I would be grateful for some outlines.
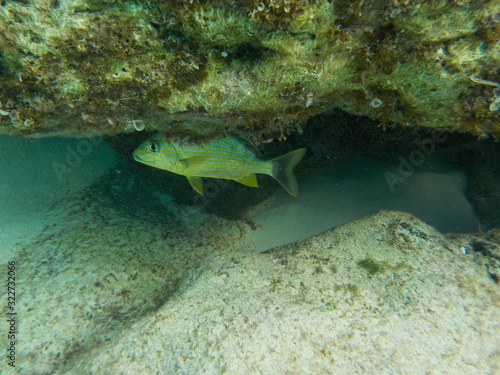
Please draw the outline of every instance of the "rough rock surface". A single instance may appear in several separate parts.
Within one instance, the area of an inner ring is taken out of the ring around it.
[[[94,352],[80,370],[89,373],[124,374],[129,373],[312,373],[452,373],[484,374],[499,371],[500,317],[498,286],[465,256],[453,253],[454,244],[412,216],[396,212],[382,212],[371,217],[347,224],[305,241],[275,249],[267,254],[229,253],[213,257],[157,313],[138,323],[115,342]]]
[[[333,107],[374,118],[386,125],[394,123],[460,129],[478,134],[499,133],[500,113],[499,70],[500,5],[497,0],[452,1],[446,0],[307,1],[303,0],[169,1],[38,0],[34,1],[3,1],[0,7],[0,133],[39,135],[113,134],[132,131],[136,128],[159,129],[174,135],[187,134],[208,137],[228,131],[250,135],[257,139],[294,130],[296,124],[311,115]]]
[[[477,374],[494,373],[500,371],[500,288],[472,258],[461,251],[460,244],[453,242],[412,216],[401,212],[382,211],[370,217],[343,225],[309,239],[261,253],[251,252],[245,242],[244,227],[212,220],[199,228],[196,236],[172,224],[162,226],[158,223],[117,220],[112,209],[95,204],[95,194],[82,212],[101,212],[103,229],[100,235],[90,228],[73,231],[75,238],[51,236],[35,246],[42,246],[46,253],[42,262],[39,254],[24,254],[27,275],[24,284],[24,316],[30,315],[21,328],[25,336],[21,349],[24,374],[69,374],[236,373],[243,374],[266,373],[458,373]],[[205,243],[192,243],[201,235]],[[161,237],[167,227],[176,229]],[[80,249],[74,254],[71,240]],[[97,250],[85,254],[86,246]],[[147,226],[148,240],[142,239]],[[28,292],[38,282],[35,293]]]
[[[500,228],[495,228],[483,234],[470,235],[466,234],[457,234],[451,235],[448,237],[461,246],[460,249],[464,254],[470,254],[475,263],[483,267],[488,275],[498,284],[500,281]]]
[[[15,247],[9,257],[18,263],[17,280],[17,305],[19,320],[19,333],[17,367],[20,374],[51,374],[62,367],[65,362],[76,359],[82,354],[118,336],[124,329],[162,306],[177,289],[179,285],[206,256],[234,247],[234,243],[245,243],[241,237],[245,226],[234,225],[214,216],[202,215],[196,210],[174,206],[166,195],[157,192],[147,183],[136,177],[125,178],[119,173],[103,177],[92,186],[59,202],[52,210],[43,231],[32,241],[25,245]],[[1,363],[0,374],[7,370]],[[140,190],[147,198],[136,194]]]

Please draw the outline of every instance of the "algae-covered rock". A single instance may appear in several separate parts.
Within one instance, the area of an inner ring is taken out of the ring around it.
[[[373,118],[385,124],[417,125],[458,129],[477,133],[499,133],[500,116],[498,91],[500,52],[500,6],[496,0],[458,1],[369,1],[242,0],[231,2],[209,1],[159,1],[38,0],[34,1],[5,1],[0,7],[0,132],[39,135],[113,134],[132,131],[139,124],[149,130],[159,129],[171,134],[214,136],[222,132],[245,133],[261,140],[264,133],[279,134],[311,115],[333,107]]]

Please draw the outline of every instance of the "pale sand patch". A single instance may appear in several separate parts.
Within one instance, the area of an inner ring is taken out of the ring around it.
[[[273,247],[307,238],[335,226],[370,215],[381,209],[399,210],[411,213],[442,232],[476,232],[479,227],[479,222],[464,194],[466,179],[464,172],[450,169],[440,165],[433,166],[440,172],[433,172],[432,165],[430,169],[420,172],[415,172],[402,183],[395,185],[395,192],[391,191],[384,175],[386,171],[394,172],[397,167],[388,163],[362,157],[358,157],[340,162],[325,168],[313,175],[300,181],[300,196],[296,199],[292,198],[282,190],[255,208],[249,215],[249,219],[253,220],[258,228],[250,234],[257,251],[264,251]]]

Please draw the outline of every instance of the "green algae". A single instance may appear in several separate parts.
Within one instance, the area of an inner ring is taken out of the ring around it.
[[[314,275],[322,274],[326,272],[324,268],[321,266],[316,266],[313,272]]]
[[[223,132],[245,133],[259,139],[263,133],[284,135],[310,116],[333,107],[376,119],[385,127],[395,124],[453,128],[477,133],[499,133],[499,112],[488,109],[494,93],[469,81],[469,76],[498,81],[500,23],[495,16],[500,8],[495,1],[458,2],[438,1],[387,2],[383,1],[243,1],[222,3],[218,1],[168,2],[114,2],[89,0],[85,2],[55,2],[50,8],[43,2],[7,2],[0,7],[0,75],[0,101],[5,115],[0,118],[0,132],[27,134],[75,134],[80,131],[110,134],[133,131],[132,120],[143,120],[148,130],[161,130],[173,135],[187,134],[212,137]]]
[[[333,289],[336,292],[346,292],[351,294],[353,298],[359,296],[359,288],[356,284],[350,283],[347,284],[345,284],[339,285],[341,284],[336,284]]]
[[[274,293],[276,292],[278,288],[280,288],[283,282],[284,281],[280,278],[275,278],[271,280],[269,288],[269,292]]]
[[[389,267],[387,263],[388,262],[380,262],[370,257],[367,257],[357,262],[358,267],[365,269],[368,273],[372,276],[378,273],[382,273],[386,271]]]

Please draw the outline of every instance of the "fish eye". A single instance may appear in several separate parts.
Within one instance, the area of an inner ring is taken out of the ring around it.
[[[149,147],[150,151],[155,152],[159,151],[158,150],[158,144],[154,142],[153,142],[151,143],[150,143]]]

